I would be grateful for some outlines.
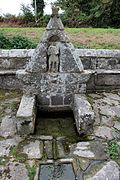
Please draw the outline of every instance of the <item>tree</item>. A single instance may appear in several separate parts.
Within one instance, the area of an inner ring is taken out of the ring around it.
[[[120,0],[114,0],[112,1],[111,10],[110,18],[111,20],[111,25],[112,27],[116,27],[119,28],[120,26]]]
[[[84,22],[87,24],[89,24],[95,27],[106,27],[110,26],[115,27],[120,27],[120,0],[57,0],[57,5],[58,5],[65,11],[64,14],[67,20],[68,23],[70,19],[71,21],[72,22],[76,22],[78,26],[79,24],[79,22]],[[73,24],[75,26],[73,23],[71,23],[71,25]]]
[[[44,5],[44,0],[33,0],[32,5],[33,9],[34,7],[34,12],[35,10],[35,5],[36,7],[36,12],[35,12],[36,14],[37,17],[39,17],[43,16],[45,4]],[[36,1],[36,5],[35,4]]]
[[[34,22],[34,17],[30,6],[29,5],[25,6],[24,4],[21,4],[21,10],[23,14],[23,18],[26,24],[33,22]]]

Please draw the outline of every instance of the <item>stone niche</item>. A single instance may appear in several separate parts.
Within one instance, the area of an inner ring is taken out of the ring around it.
[[[54,6],[52,9],[52,15],[50,20],[44,33],[41,41],[38,45],[33,54],[30,61],[27,66],[26,69],[17,71],[17,75],[18,79],[22,80],[23,84],[23,90],[24,96],[31,97],[35,97],[36,99],[38,109],[47,110],[52,110],[54,111],[72,109],[73,111],[74,101],[74,94],[82,94],[86,92],[86,84],[89,79],[91,75],[91,71],[85,71],[82,63],[79,56],[76,52],[74,46],[70,42],[67,36],[64,31],[64,27],[59,16],[58,11]],[[20,118],[20,113],[18,117]],[[78,124],[78,118],[77,121]],[[32,110],[31,113],[32,115]]]

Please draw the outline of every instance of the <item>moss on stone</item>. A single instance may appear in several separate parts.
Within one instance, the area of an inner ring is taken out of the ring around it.
[[[75,122],[73,116],[70,115],[66,113],[65,116],[61,117],[60,117],[58,113],[58,117],[41,117],[43,116],[37,118],[36,127],[36,132],[35,132],[37,136],[41,135],[52,136],[55,138],[60,137],[65,137],[65,138],[68,143],[68,144],[72,144],[78,142],[82,140],[83,141],[88,140],[87,136],[80,136],[77,132],[76,125],[75,127]]]

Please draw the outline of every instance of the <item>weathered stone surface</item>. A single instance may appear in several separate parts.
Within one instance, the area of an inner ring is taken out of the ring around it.
[[[9,156],[10,151],[11,147],[13,147],[17,145],[18,145],[18,144],[21,140],[22,139],[18,136],[13,137],[15,138],[0,141],[0,155],[1,157],[5,156]]]
[[[43,136],[45,135],[41,136],[40,137],[39,136],[40,140],[43,140],[48,141],[46,140],[50,141],[48,140],[53,140],[53,137],[51,136]]]
[[[108,70],[113,69],[120,69],[120,62],[119,64],[120,58],[120,51],[118,50],[106,50],[86,49],[75,49],[75,50],[77,54],[80,58],[84,66],[84,69],[104,69]],[[25,68],[26,63],[29,61],[34,52],[34,49],[27,50],[25,49],[19,49],[15,50],[12,50],[12,53],[11,50],[0,50],[0,68],[1,70],[5,68],[6,69],[20,69]]]
[[[36,115],[36,109],[35,104],[36,106],[35,102],[36,103],[35,97],[36,96],[32,97],[23,96],[21,102],[16,116],[17,118],[17,127],[18,133],[23,134],[29,134],[34,132],[35,121]]]
[[[106,71],[97,71],[97,75],[95,77],[95,84],[100,86],[100,85],[104,86],[102,85],[107,86],[116,86],[120,85],[120,80],[119,82],[120,76],[120,71],[118,70],[108,70]]]
[[[84,71],[83,70],[83,66],[80,59],[79,58],[75,53],[74,50],[74,48],[68,44],[69,45],[65,46],[62,44],[60,48],[60,72],[70,72],[68,73],[73,72],[77,72],[75,73],[80,72]]]
[[[45,141],[44,144],[44,149],[48,159],[52,159],[53,157],[52,145],[52,141]]]
[[[115,116],[115,112],[110,108],[112,107],[107,106],[98,107],[100,108],[100,114],[102,115],[111,116]]]
[[[86,158],[79,157],[79,164],[83,171],[85,171],[88,167],[90,164],[90,160]]]
[[[103,116],[101,118],[101,125],[104,126],[104,125],[109,127],[113,127],[114,125],[113,119],[111,117]]]
[[[51,30],[55,29],[56,31],[56,29],[60,30],[64,30],[64,27],[62,23],[60,18],[59,17],[58,11],[60,11],[56,9],[55,11],[58,13],[56,13],[52,12],[52,15],[50,20],[48,24],[46,29],[50,31]],[[52,9],[54,12],[53,6]]]
[[[10,162],[8,165],[8,169],[7,176],[10,177],[11,180],[21,180],[26,179],[24,180],[29,180],[28,172],[24,164],[23,164],[16,162]],[[10,179],[8,178],[6,178],[6,180]]]
[[[47,44],[43,43],[45,44],[40,43],[35,50],[32,57],[31,56],[31,60],[27,66],[26,69],[27,72],[46,72],[47,70]]]
[[[58,158],[65,158],[66,155],[64,149],[62,142],[62,140],[58,140],[60,141],[57,141],[57,145],[58,153]]]
[[[105,160],[107,159],[106,150],[107,144],[102,143],[98,141],[92,141],[90,142],[81,142],[77,143],[77,145],[74,150],[73,153],[75,155],[76,155],[81,158],[95,159],[98,160]]]
[[[0,136],[2,137],[6,137],[4,138],[8,137],[11,137],[15,135],[16,131],[16,121],[15,117],[5,116],[2,120],[2,122],[0,128]]]
[[[42,148],[42,143],[39,143],[41,142],[37,140],[34,142],[30,142],[28,145],[24,146],[23,151],[26,155],[27,154],[29,159],[41,159],[42,157],[42,152],[41,151],[43,147]]]
[[[81,157],[89,158],[90,159],[95,157],[94,153],[90,150],[90,146],[89,142],[81,142],[77,144],[77,148],[76,146],[74,153],[73,151],[73,154],[78,156]]]
[[[114,127],[116,129],[120,131],[120,122],[116,121]]]
[[[103,165],[104,166],[93,175],[92,176],[90,175],[84,177],[85,180],[119,180],[120,176],[119,167],[116,162],[112,161],[110,161]],[[94,173],[94,170],[93,171]]]
[[[105,139],[112,140],[113,138],[112,129],[108,127],[104,126],[100,126],[97,128],[95,128],[95,133],[94,131],[95,135],[95,136],[100,137]]]
[[[86,92],[86,84],[89,79],[91,72],[84,72],[82,63],[79,57],[75,51],[74,47],[69,41],[64,31],[64,28],[59,16],[53,13],[49,22],[46,30],[41,41],[38,45],[32,57],[25,70],[26,71],[17,71],[17,77],[22,80],[23,84],[23,91],[26,96],[31,96],[36,95],[38,101],[39,107],[44,108],[51,107],[51,108],[55,107],[59,108],[69,106],[70,108],[72,101],[74,93],[81,93]]]
[[[88,102],[86,97],[83,95],[81,95],[75,94],[74,99],[73,110],[76,123],[78,133],[81,134],[85,134],[89,133],[92,129],[94,121],[94,113],[89,102]]]
[[[76,49],[76,53],[81,57],[87,56],[88,57],[97,57],[95,56],[100,57],[108,57],[106,58],[115,57],[120,57],[120,50],[109,50],[105,49],[107,50],[103,49],[97,49],[99,50],[93,49]]]

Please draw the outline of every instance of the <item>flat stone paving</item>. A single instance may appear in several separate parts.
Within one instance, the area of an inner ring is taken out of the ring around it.
[[[94,126],[93,133],[88,136],[85,141],[79,141],[73,144],[66,142],[65,137],[58,137],[34,135],[21,137],[16,134],[16,119],[15,115],[17,111],[18,105],[23,94],[15,91],[4,91],[4,92],[0,90],[0,180],[33,180],[46,180],[51,179],[47,177],[56,180],[57,176],[59,180],[78,180],[119,180],[120,175],[118,162],[120,164],[120,155],[117,160],[117,163],[109,157],[108,152],[108,144],[112,141],[116,141],[120,150],[120,118],[120,92],[114,93],[89,94],[87,97],[93,108],[95,113],[95,121]],[[49,171],[46,171],[46,167],[48,168],[49,165],[50,167]],[[69,171],[71,175],[69,178],[68,173]],[[46,174],[43,174],[45,170]],[[48,173],[51,171],[51,174]]]

